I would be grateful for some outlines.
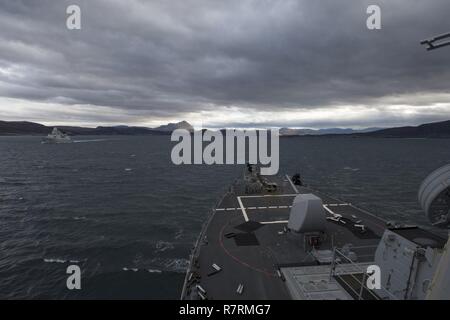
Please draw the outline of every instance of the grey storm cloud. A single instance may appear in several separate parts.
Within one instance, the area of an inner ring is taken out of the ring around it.
[[[108,107],[135,117],[175,117],[190,112],[213,111],[217,108],[234,106],[243,110],[268,111],[298,111],[349,105],[356,105],[377,108],[385,103],[411,106],[441,103],[443,93],[450,94],[450,50],[444,49],[428,52],[418,44],[420,40],[450,30],[450,2],[446,0],[373,0],[369,1],[341,0],[296,1],[284,0],[236,0],[222,1],[200,0],[141,0],[73,0],[67,1],[2,0],[0,7],[0,96],[38,102],[77,105]],[[82,30],[69,30],[65,27],[66,7],[74,3],[81,7]],[[382,12],[382,29],[374,31],[366,29],[366,8],[372,4],[380,5]],[[450,115],[436,112],[416,116],[418,122]],[[365,119],[358,124],[379,125],[390,119]],[[103,118],[102,113],[88,112],[92,121]],[[284,125],[273,118],[268,123]],[[331,123],[339,125],[339,119],[334,119]]]

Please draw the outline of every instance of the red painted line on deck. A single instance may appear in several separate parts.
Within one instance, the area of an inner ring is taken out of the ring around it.
[[[222,240],[223,238],[223,232],[227,225],[224,225],[221,230],[219,236],[219,243],[222,248],[226,254],[236,261],[244,266],[249,268],[255,271],[262,273],[267,276],[270,277],[276,277],[276,274],[268,272],[268,271],[256,268],[241,260],[230,253],[225,247]]]

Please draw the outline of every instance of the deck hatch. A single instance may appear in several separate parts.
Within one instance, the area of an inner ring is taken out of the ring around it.
[[[237,246],[259,246],[260,243],[259,242],[255,234],[253,233],[241,233],[235,235],[234,239]]]
[[[243,231],[248,233],[253,232],[264,226],[264,225],[256,221],[254,221],[250,220],[250,221],[245,222],[236,226],[234,226],[235,229]]]

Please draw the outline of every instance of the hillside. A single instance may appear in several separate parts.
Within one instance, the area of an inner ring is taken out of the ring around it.
[[[186,120],[178,123],[173,123],[156,128],[139,127],[131,126],[99,126],[95,128],[91,128],[74,126],[55,126],[64,132],[70,135],[166,135],[171,134],[172,130],[179,128],[193,128]],[[54,126],[47,126],[36,123],[24,121],[0,121],[0,135],[45,135],[51,132]]]
[[[420,126],[413,126],[399,127],[379,130],[373,132],[353,134],[359,136],[381,137],[388,138],[450,138],[450,120],[446,120],[448,121],[437,122],[419,125]]]
[[[376,128],[369,128],[362,131],[356,131],[352,129],[341,129],[335,128],[315,130],[281,128],[280,133],[284,136],[288,137],[303,136],[341,136],[364,137],[397,138],[450,138],[450,120],[425,124],[417,126],[408,126],[376,130]],[[61,130],[71,135],[169,135],[173,130],[181,128],[192,131],[193,127],[187,121],[182,121],[177,123],[172,123],[154,128],[130,126],[99,126],[95,128],[80,127],[74,126],[56,126]],[[53,126],[47,126],[37,123],[22,121],[0,121],[0,135],[45,135],[51,132]]]
[[[376,131],[382,128],[369,128],[358,130],[350,128],[337,128],[315,129],[305,129],[285,128],[280,128],[280,135],[285,136],[290,136],[313,135],[334,135],[360,133]]]
[[[40,135],[50,133],[51,129],[43,125],[36,123],[24,121],[13,121],[9,122],[5,121],[0,121],[0,135]]]

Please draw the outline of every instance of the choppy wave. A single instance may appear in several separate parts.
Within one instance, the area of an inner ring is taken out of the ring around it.
[[[189,265],[189,260],[182,258],[176,258],[172,259],[168,258],[167,259],[161,258],[156,258],[152,260],[156,265],[161,265],[161,269],[167,271],[179,273],[185,273]]]
[[[177,273],[185,273],[189,265],[189,260],[182,258],[165,258],[157,257],[151,259],[145,263],[132,263],[132,266],[126,266],[121,269],[124,271],[130,271],[135,272],[140,271],[144,271],[152,273],[172,272]]]
[[[160,240],[160,241],[157,242],[155,246],[156,249],[155,252],[165,252],[163,251],[174,249],[174,244],[170,242]]]
[[[131,271],[136,272],[140,269],[136,268],[133,268],[123,267],[122,270],[125,271]]]
[[[77,217],[79,216],[75,216],[71,218],[74,220],[88,220],[88,218],[83,216]]]
[[[68,263],[79,263],[87,260],[66,259],[58,258],[43,258],[43,261],[47,263],[59,263],[63,264]]]
[[[147,269],[148,272],[153,273],[162,273],[162,271],[158,269]]]
[[[143,271],[151,273],[161,273],[164,271],[157,269],[145,269],[141,268],[127,267],[123,267],[122,270],[125,271],[129,271],[134,272]]]
[[[174,237],[174,239],[178,240],[179,239],[183,236],[184,232],[184,229],[179,229],[176,233]]]
[[[357,168],[354,168],[347,166],[343,168],[343,170],[352,171],[358,171],[361,169]]]

